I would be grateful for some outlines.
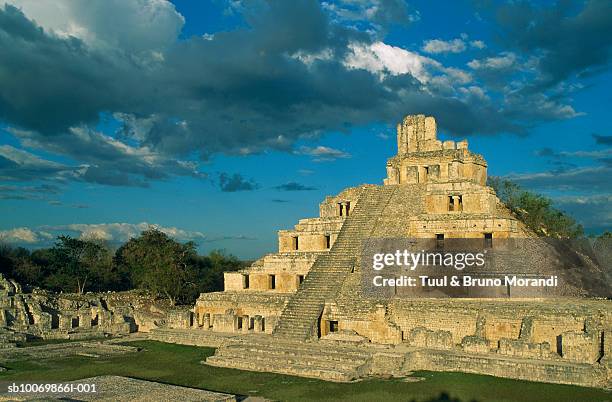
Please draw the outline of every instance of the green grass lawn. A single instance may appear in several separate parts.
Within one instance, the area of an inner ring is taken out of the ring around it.
[[[143,348],[141,352],[102,358],[71,357],[33,361],[16,361],[3,364],[10,370],[0,373],[0,381],[12,380],[45,381],[63,381],[101,375],[119,375],[242,395],[255,395],[277,400],[298,400],[403,401],[539,401],[612,401],[612,393],[597,389],[502,379],[488,376],[454,373],[419,372],[414,375],[427,378],[423,381],[410,383],[397,379],[373,379],[348,384],[331,382],[267,373],[260,373],[212,367],[201,365],[200,361],[214,352],[211,348],[196,347],[161,343],[152,341],[140,341],[127,344]]]

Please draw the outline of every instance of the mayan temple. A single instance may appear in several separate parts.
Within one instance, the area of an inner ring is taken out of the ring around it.
[[[278,252],[266,255],[242,271],[225,273],[225,291],[201,294],[194,307],[191,328],[182,335],[216,340],[219,349],[205,363],[210,365],[260,371],[269,371],[337,381],[349,381],[368,376],[400,376],[415,370],[458,371],[540,381],[595,386],[610,386],[612,346],[612,310],[608,300],[581,297],[529,299],[513,298],[394,298],[376,299],[363,294],[362,283],[361,252],[363,241],[370,238],[421,238],[439,241],[456,238],[480,239],[493,245],[499,239],[536,237],[498,199],[493,189],[487,186],[487,163],[483,157],[469,150],[467,141],[442,141],[438,138],[435,118],[410,114],[397,127],[397,154],[387,161],[384,185],[363,185],[346,189],[337,195],[326,197],[320,205],[318,217],[302,219],[291,229],[278,231]],[[159,330],[153,335],[170,342],[179,332]]]

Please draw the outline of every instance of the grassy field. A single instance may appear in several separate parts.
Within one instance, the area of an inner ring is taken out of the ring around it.
[[[308,400],[393,401],[518,401],[612,401],[612,393],[596,389],[562,385],[555,385],[503,379],[487,376],[453,373],[418,372],[414,375],[426,378],[419,382],[407,382],[400,379],[383,380],[374,379],[348,384],[331,383],[318,380],[266,373],[260,373],[212,367],[201,365],[200,361],[213,353],[213,349],[207,348],[168,344],[150,341],[129,342],[129,345],[143,348],[142,352],[105,358],[71,357],[34,361],[15,361],[4,364],[9,370],[0,373],[0,380],[59,381],[79,379],[92,376],[113,374],[242,395],[255,395],[277,400],[304,401]]]

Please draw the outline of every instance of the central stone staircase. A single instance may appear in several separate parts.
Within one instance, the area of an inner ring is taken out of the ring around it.
[[[217,349],[214,356],[208,357],[205,363],[210,365],[256,371],[269,371],[342,382],[351,381],[364,376],[369,372],[372,359],[372,352],[353,346],[341,346],[320,342],[303,342],[316,339],[318,322],[326,301],[331,301],[335,299],[343,283],[357,263],[360,255],[363,240],[370,236],[381,214],[397,190],[397,186],[368,186],[363,188],[356,205],[345,221],[335,242],[329,252],[317,258],[300,288],[285,307],[271,336],[259,337],[248,337],[244,340],[231,342]]]
[[[290,300],[284,309],[273,332],[273,337],[297,340],[306,340],[316,338],[318,321],[326,301],[334,298],[346,277],[356,264],[357,258],[361,253],[362,242],[370,235],[378,218],[397,189],[397,186],[377,186],[375,187],[364,187],[357,203],[351,214],[346,219],[333,246],[327,254],[319,256],[311,268],[299,290]]]

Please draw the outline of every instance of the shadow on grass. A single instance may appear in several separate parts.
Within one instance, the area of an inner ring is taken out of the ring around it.
[[[420,402],[464,402],[459,398],[454,398],[450,396],[447,392],[442,392],[436,397],[434,397]],[[476,399],[472,399],[468,402],[478,402]],[[417,400],[412,398],[410,402],[417,402]]]

